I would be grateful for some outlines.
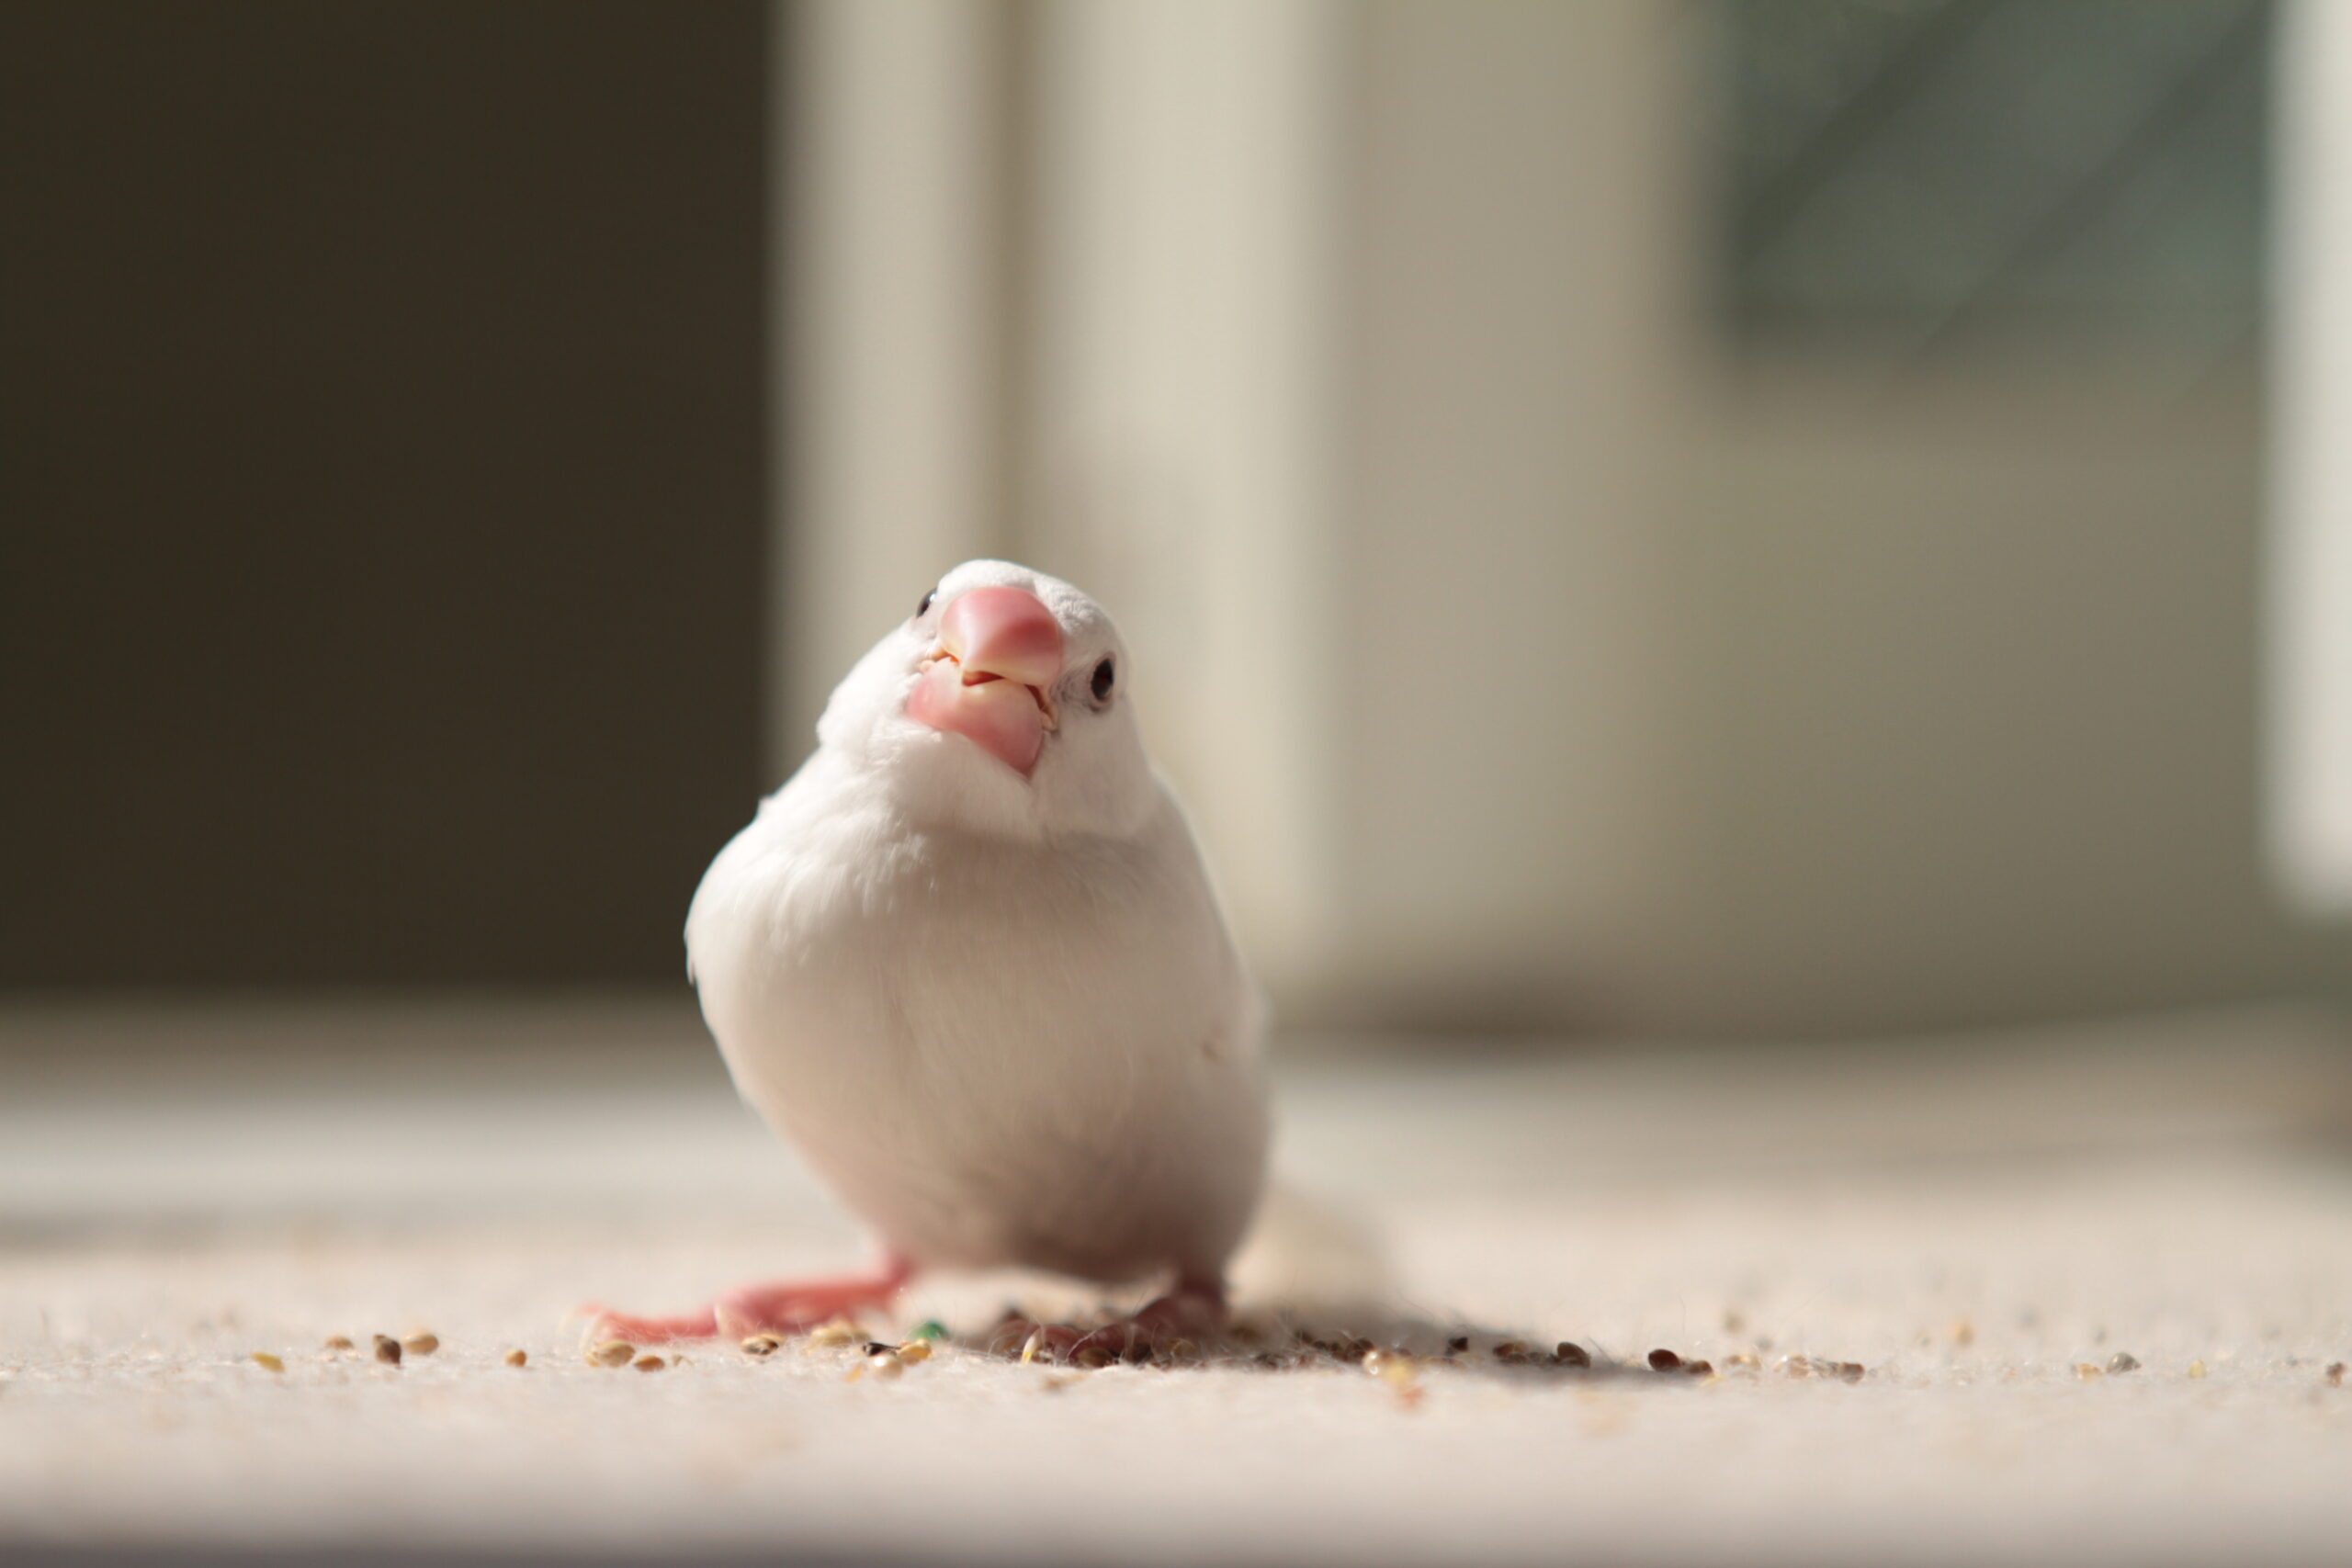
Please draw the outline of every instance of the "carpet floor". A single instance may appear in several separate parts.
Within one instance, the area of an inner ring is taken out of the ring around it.
[[[734,1099],[687,1010],[618,998],[172,1010],[59,1007],[0,1016],[0,1556],[27,1562],[761,1561],[1090,1562],[2295,1562],[2352,1558],[2352,1052],[2330,1018],[2257,1010],[1879,1048],[1612,1051],[1286,1041],[1280,1060],[1282,1194],[1243,1262],[1241,1329],[1184,1360],[1078,1371],[992,1353],[986,1332],[1007,1303],[1080,1313],[1102,1303],[1055,1281],[1012,1277],[925,1281],[859,1333],[894,1341],[935,1318],[950,1336],[917,1363],[869,1366],[859,1346],[792,1341],[764,1358],[710,1344],[646,1370],[590,1364],[564,1314],[581,1300],[683,1307],[728,1284],[855,1262],[861,1238]],[[390,1366],[369,1353],[375,1335],[437,1339]],[[1359,1339],[1403,1353],[1367,1372]],[[1655,1350],[1706,1369],[1652,1370]]]

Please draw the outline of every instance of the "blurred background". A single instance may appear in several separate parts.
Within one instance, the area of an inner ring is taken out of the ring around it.
[[[1007,554],[1089,586],[1124,623],[1155,750],[1195,810],[1247,946],[1294,1029],[1628,1038],[1889,1036],[2352,992],[2352,482],[2335,427],[2352,385],[2351,30],[2329,7],[2222,0],[1584,0],[1582,4],[599,3],[8,4],[0,24],[0,989],[22,1004],[628,988],[684,999],[680,922],[707,859],[800,759],[831,682],[956,559]]]

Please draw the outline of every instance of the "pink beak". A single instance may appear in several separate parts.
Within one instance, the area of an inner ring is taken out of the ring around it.
[[[1033,593],[1012,587],[984,587],[967,592],[950,603],[942,615],[939,640],[941,654],[922,673],[905,706],[909,717],[943,732],[964,736],[1025,777],[1034,770],[1051,720],[1042,692],[1060,677],[1063,654],[1061,632],[1050,611]]]

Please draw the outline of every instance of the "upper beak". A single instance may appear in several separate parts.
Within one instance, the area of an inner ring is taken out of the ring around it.
[[[1025,776],[1033,771],[1054,719],[1045,692],[1060,677],[1064,643],[1058,624],[1042,601],[1022,589],[1001,586],[972,589],[951,602],[942,615],[938,655],[925,669],[906,705],[908,716],[942,731],[964,736]]]

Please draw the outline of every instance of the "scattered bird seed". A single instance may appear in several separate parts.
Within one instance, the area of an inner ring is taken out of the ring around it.
[[[616,1339],[600,1342],[587,1350],[587,1358],[592,1363],[610,1368],[616,1368],[631,1363],[636,1355],[635,1347],[628,1342]]]
[[[1470,1345],[1470,1339],[1468,1336],[1454,1336],[1448,1339],[1446,1348],[1449,1353],[1458,1354],[1468,1351]]]
[[[1956,1320],[1950,1325],[1949,1336],[1955,1346],[1963,1347],[1972,1346],[1976,1336],[1972,1322],[1964,1317]]]
[[[503,1360],[506,1366],[516,1368],[526,1367],[527,1361],[526,1351],[516,1348],[506,1352]]]
[[[899,1359],[909,1364],[918,1363],[929,1359],[933,1352],[930,1339],[919,1337],[909,1340],[896,1347],[895,1352]],[[1147,1359],[1148,1354],[1148,1348],[1138,1347],[1146,1351]]]
[[[810,1331],[808,1337],[813,1344],[823,1346],[843,1346],[857,1342],[860,1337],[857,1325],[847,1317],[838,1317]]]
[[[910,1334],[911,1340],[925,1341],[943,1339],[948,1336],[944,1325],[934,1319],[927,1319],[915,1325]]]
[[[1524,1341],[1514,1339],[1508,1339],[1497,1343],[1493,1348],[1493,1353],[1498,1359],[1508,1359],[1525,1358],[1530,1348]]]
[[[2202,1380],[2208,1375],[2206,1363],[2200,1359],[2192,1360],[2188,1369],[2188,1376],[2193,1380]]]
[[[264,1369],[274,1373],[280,1373],[285,1370],[283,1360],[277,1355],[265,1351],[251,1352],[251,1359]]]
[[[2329,1365],[2325,1370],[2325,1381],[2330,1387],[2342,1387],[2346,1370],[2346,1363],[2339,1360]]]
[[[863,1348],[863,1354],[871,1357],[893,1350],[895,1347],[886,1342],[875,1341],[867,1341]]]
[[[766,1334],[757,1334],[742,1339],[740,1344],[741,1350],[753,1357],[765,1357],[773,1354],[780,1346],[782,1342],[776,1336]]]
[[[2078,1380],[2086,1382],[2097,1380],[2104,1375],[2101,1368],[2092,1363],[2086,1362],[2075,1364],[2074,1371]]]
[[[430,1355],[438,1349],[440,1342],[434,1334],[427,1332],[407,1336],[401,1342],[403,1349],[410,1354],[420,1355]]]
[[[1754,1371],[1760,1367],[1759,1359],[1754,1353],[1739,1352],[1727,1357],[1725,1363],[1727,1367]]]
[[[2107,1370],[2112,1373],[2125,1373],[2140,1370],[2142,1364],[2138,1359],[2126,1352],[2120,1352],[2110,1359]]]
[[[1020,1353],[1019,1359],[1023,1365],[1035,1361],[1044,1342],[1044,1337],[1041,1329],[1032,1331],[1025,1341]]]
[[[903,1374],[906,1366],[893,1348],[886,1346],[877,1353],[868,1354],[864,1364],[873,1376],[885,1380],[896,1379]]]
[[[1681,1358],[1670,1349],[1655,1348],[1648,1354],[1647,1364],[1653,1371],[1675,1371],[1682,1365]]]
[[[1836,1365],[1836,1374],[1848,1383],[1858,1383],[1864,1376],[1867,1369],[1860,1362],[1843,1362]]]
[[[1682,1371],[1695,1377],[1712,1377],[1715,1371],[1711,1362],[1705,1359],[1695,1359],[1684,1363]]]
[[[1116,1355],[1106,1347],[1097,1345],[1084,1347],[1075,1351],[1071,1358],[1071,1364],[1088,1370],[1099,1370],[1114,1363],[1117,1359]]]
[[[662,1356],[653,1354],[647,1354],[635,1359],[632,1364],[635,1369],[642,1372],[657,1371],[664,1369],[667,1363]]]
[[[325,1349],[337,1351],[350,1350],[355,1348],[353,1340],[349,1337],[338,1334],[327,1337],[322,1344]]]
[[[1164,1353],[1170,1360],[1187,1359],[1198,1354],[1198,1346],[1191,1340],[1180,1337],[1170,1340],[1164,1348]]]
[[[1363,1370],[1390,1387],[1408,1408],[1418,1406],[1421,1396],[1417,1367],[1412,1358],[1400,1352],[1382,1350],[1376,1348],[1366,1351],[1361,1360]]]
[[[1781,1360],[1779,1367],[1791,1378],[1805,1378],[1811,1375],[1812,1368],[1809,1359],[1802,1354],[1792,1354]]]
[[[1561,1364],[1580,1368],[1589,1368],[1592,1363],[1590,1354],[1576,1342],[1562,1341],[1558,1343],[1555,1351],[1555,1359]]]
[[[400,1342],[388,1336],[378,1334],[373,1337],[373,1354],[377,1360],[387,1364],[397,1365],[401,1363],[402,1356],[402,1348]]]

